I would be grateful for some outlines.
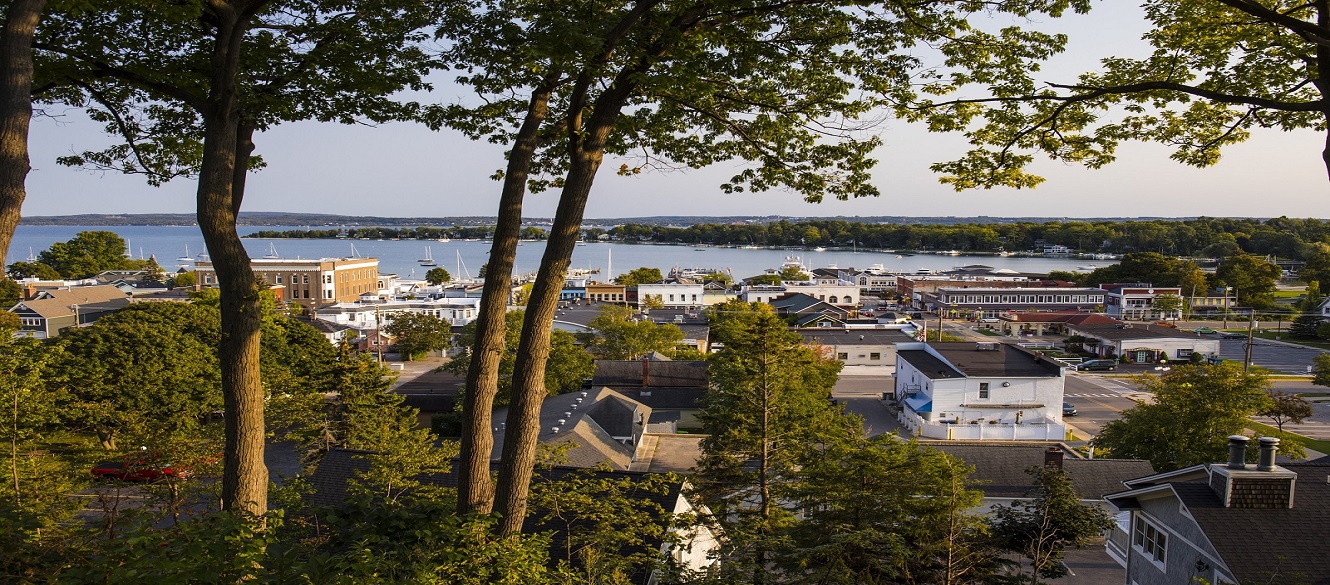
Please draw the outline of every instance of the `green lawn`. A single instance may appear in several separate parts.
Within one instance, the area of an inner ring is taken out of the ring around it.
[[[1003,335],[999,332],[991,329],[982,328],[974,330],[982,335],[992,336],[1001,336]]]
[[[1330,350],[1330,342],[1318,340],[1309,340],[1292,338],[1285,332],[1278,335],[1278,340],[1320,349]],[[1276,334],[1273,329],[1263,332],[1258,330],[1253,332],[1253,337],[1270,340],[1276,340]]]
[[[1324,440],[1315,440],[1285,431],[1285,433],[1293,436],[1304,442],[1306,447],[1323,453],[1330,453],[1330,441]],[[1278,435],[1279,431],[1276,427],[1258,422],[1249,420],[1246,425],[1264,435]]]

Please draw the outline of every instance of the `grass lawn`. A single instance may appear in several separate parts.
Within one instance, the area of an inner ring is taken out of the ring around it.
[[[1306,290],[1294,290],[1279,290],[1273,293],[1273,297],[1277,299],[1287,299],[1296,298],[1306,295]]]
[[[991,329],[982,328],[974,330],[982,335],[990,336],[995,336],[999,337],[1003,334]]]
[[[1284,341],[1290,343],[1321,349],[1325,349],[1330,350],[1330,342],[1319,340],[1293,339],[1288,334],[1284,333],[1279,335],[1279,341]],[[1254,331],[1252,336],[1263,339],[1272,340],[1276,340],[1276,334],[1272,331]]]
[[[1286,431],[1285,433],[1303,441],[1306,447],[1323,453],[1330,453],[1330,441],[1324,440],[1315,440],[1292,433]],[[1261,433],[1268,435],[1277,436],[1279,432],[1276,427],[1251,420],[1245,424],[1249,427]]]

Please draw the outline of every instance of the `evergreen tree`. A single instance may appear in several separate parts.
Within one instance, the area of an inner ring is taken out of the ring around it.
[[[995,508],[991,520],[994,538],[1002,547],[1025,557],[1032,564],[1031,585],[1038,585],[1040,578],[1051,579],[1068,575],[1068,569],[1061,563],[1066,546],[1082,548],[1113,526],[1113,522],[1106,512],[1094,506],[1081,503],[1081,498],[1067,474],[1060,467],[1048,465],[1027,469],[1037,488],[1034,499],[1023,500],[1011,506],[1000,505]]]

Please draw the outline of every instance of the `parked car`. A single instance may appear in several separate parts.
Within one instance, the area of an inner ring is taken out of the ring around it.
[[[1248,336],[1244,333],[1234,332],[1222,332],[1220,334],[1221,338],[1226,339],[1244,339]]]
[[[1193,331],[1200,334],[1213,334],[1218,333],[1218,331],[1209,327],[1196,327]]]
[[[1116,361],[1107,359],[1096,359],[1087,361],[1080,364],[1075,368],[1079,371],[1089,371],[1100,370],[1111,371],[1116,369],[1117,363]]]
[[[160,458],[148,454],[134,453],[117,460],[105,461],[97,464],[91,469],[91,473],[98,478],[114,479],[131,482],[152,482],[168,477],[183,477],[187,474],[182,471],[178,471],[170,463],[162,462]]]
[[[1153,325],[1160,326],[1170,328],[1177,328],[1177,325],[1171,322],[1167,321],[1156,321]]]
[[[1062,408],[1063,416],[1074,416],[1078,415],[1078,411],[1076,407],[1069,403],[1064,402]]]

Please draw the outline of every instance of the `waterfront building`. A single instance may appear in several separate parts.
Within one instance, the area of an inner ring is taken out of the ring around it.
[[[318,307],[343,302],[354,302],[367,293],[377,294],[382,288],[379,277],[377,258],[326,258],[318,259],[258,258],[250,260],[253,271],[266,280],[269,285],[286,288],[286,299],[310,307]],[[201,260],[195,263],[196,286],[208,288],[218,285],[215,269],[211,260]]]
[[[1105,297],[1105,313],[1110,317],[1123,320],[1175,320],[1181,318],[1182,308],[1166,312],[1157,310],[1153,306],[1155,299],[1160,296],[1169,295],[1181,298],[1181,289],[1177,287],[1156,287],[1147,283],[1115,283],[1100,285],[1107,293]]]
[[[976,315],[981,318],[1013,311],[1093,311],[1103,306],[1106,293],[1103,289],[1074,287],[1045,286],[1041,287],[1003,287],[939,288],[933,293],[920,295],[918,305],[928,310],[943,310],[952,315]]]

